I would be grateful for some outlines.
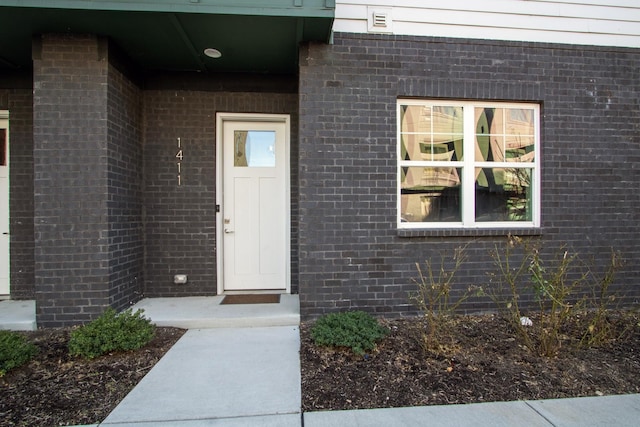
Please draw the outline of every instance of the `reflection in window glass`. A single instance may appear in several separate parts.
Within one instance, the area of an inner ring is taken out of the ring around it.
[[[539,158],[539,106],[531,103],[517,103],[439,100],[406,100],[398,100],[399,127],[398,132],[398,198],[398,224],[400,228],[417,229],[423,226],[438,228],[454,227],[471,228],[508,227],[512,224],[519,227],[538,227],[540,223]]]
[[[533,195],[532,188],[532,169],[526,168],[476,168],[475,213],[475,218],[477,222],[500,221],[532,221],[532,199]]]
[[[509,162],[533,162],[535,155],[534,150],[535,142],[533,118],[533,110],[525,109],[490,108],[475,108],[476,138],[475,157],[476,161]]]
[[[433,109],[433,132],[441,134],[463,134],[463,112],[462,107],[444,106],[435,106]]]
[[[534,112],[530,109],[512,109],[505,110],[509,112],[506,119],[506,134],[513,135],[521,135],[534,136]]]
[[[460,198],[460,185],[461,169],[449,167],[440,168],[436,167],[407,167],[401,169],[401,216],[403,222],[461,222]]]
[[[403,132],[431,133],[431,107],[418,105],[403,105],[401,108],[401,117]]]
[[[535,143],[535,138],[532,136],[508,135],[505,138],[505,153],[506,161],[511,162],[526,162],[530,163],[534,161],[535,157],[535,153],[534,149]]]
[[[401,109],[401,141],[402,159],[409,161],[460,161],[463,157],[463,112],[461,107],[441,106],[427,107],[429,106],[403,105]]]
[[[275,131],[259,131],[252,130],[248,131],[234,131],[234,166],[239,167],[275,167]]]

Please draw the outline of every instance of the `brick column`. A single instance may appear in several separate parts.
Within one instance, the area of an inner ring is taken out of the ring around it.
[[[109,118],[109,63],[107,41],[91,35],[45,35],[34,41],[34,174],[35,288],[38,325],[47,327],[71,325],[92,320],[113,302],[115,292],[110,285],[113,258],[110,225],[114,190],[110,189],[110,154],[115,150]]]

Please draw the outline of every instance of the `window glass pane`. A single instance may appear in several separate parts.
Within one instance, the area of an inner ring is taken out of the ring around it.
[[[431,126],[431,106],[415,105],[401,105],[401,132],[428,133],[429,135],[432,131]]]
[[[534,133],[533,110],[527,109],[476,108],[475,109],[476,131],[476,140],[475,157],[476,161],[492,161],[501,162],[505,161],[524,162],[533,162],[535,157],[534,148]]]
[[[533,187],[532,189],[533,176],[532,169],[526,168],[476,168],[475,203],[475,218],[477,222],[500,221],[532,221],[533,214],[532,207]]]
[[[402,144],[402,160],[418,161],[431,159],[431,135],[419,134],[401,134]]]
[[[252,130],[248,131],[234,131],[234,166],[241,167],[275,167],[275,131],[259,131]]]
[[[402,222],[461,222],[460,184],[461,169],[449,167],[440,168],[426,167],[403,167],[401,171],[401,212]]]
[[[504,127],[503,123],[504,113],[504,109],[496,108],[475,108],[476,137],[475,152],[475,161],[504,161],[505,156],[504,137]]]
[[[459,161],[463,160],[462,152],[463,142],[462,135],[447,134],[449,135],[442,134],[434,135],[434,140],[430,152],[428,150],[423,156],[423,160],[438,161]]]
[[[463,111],[462,107],[444,106],[433,106],[433,129],[434,133],[453,134],[463,134]]]
[[[499,135],[504,134],[504,109],[500,108],[482,108],[476,107],[475,112],[476,133],[479,135]]]
[[[433,106],[433,142],[434,146],[432,152],[434,157],[430,160],[451,160],[458,161],[463,160],[463,111],[462,107],[445,106]]]
[[[401,144],[402,160],[409,161],[462,161],[463,139],[463,127],[462,108],[458,107],[437,106],[433,107],[427,106],[401,105]]]
[[[239,167],[244,167],[248,166],[247,161],[246,152],[246,148],[248,132],[246,131],[237,131],[237,129],[234,133],[234,166]]]
[[[500,135],[476,135],[475,157],[477,161],[490,161],[503,162],[505,149],[504,150],[505,138]]]
[[[534,148],[535,140],[533,136],[509,135],[505,136],[506,152],[505,150],[506,161],[521,162],[533,162],[535,154]]]
[[[534,112],[530,109],[508,109],[506,112],[506,120],[505,133],[508,135],[534,136]]]

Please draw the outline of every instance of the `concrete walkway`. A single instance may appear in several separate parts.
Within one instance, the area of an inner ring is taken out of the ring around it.
[[[297,326],[277,326],[275,327],[207,329],[189,330],[103,422],[102,426],[188,426],[205,425],[228,426],[300,426],[301,421],[300,408],[301,395],[300,388],[299,331]]]
[[[369,426],[387,426],[391,427],[410,426],[449,427],[457,426],[474,427],[510,427],[514,426],[531,427],[582,427],[586,426],[629,427],[640,425],[640,394],[629,395],[531,401],[500,402],[460,405],[454,405],[348,411],[313,412],[304,414],[304,427]]]
[[[301,413],[299,311],[297,295],[284,295],[279,304],[240,305],[219,305],[221,297],[195,298],[173,298],[144,300],[132,308],[144,308],[147,316],[160,326],[177,326],[189,329],[143,379],[100,425],[117,427],[178,426],[194,427],[199,426],[240,427],[257,426],[275,427],[408,426],[467,426],[488,427],[527,426],[539,427],[609,426],[640,426],[640,394],[551,400],[527,401],[346,411],[330,411]],[[15,309],[34,311],[30,305],[2,304],[8,311]]]
[[[163,326],[200,327],[204,325],[221,329],[190,329],[101,425],[106,426],[211,426],[234,427],[256,426],[309,427],[369,426],[476,426],[480,427],[523,426],[543,427],[600,426],[640,426],[640,395],[630,395],[535,401],[527,401],[367,410],[314,412],[301,414],[301,405],[298,314],[297,296],[286,295],[280,304],[220,306],[217,299],[164,299],[142,301],[139,305],[153,321]]]

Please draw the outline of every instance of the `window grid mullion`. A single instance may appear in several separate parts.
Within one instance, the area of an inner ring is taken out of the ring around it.
[[[526,169],[528,168],[531,169],[535,168],[535,163],[531,162],[476,162],[474,167],[485,168],[495,168]]]
[[[464,164],[462,174],[462,222],[464,227],[472,226],[475,221],[475,134],[474,117],[475,117],[473,105],[465,105],[463,108],[463,116],[464,120],[463,125]]]

